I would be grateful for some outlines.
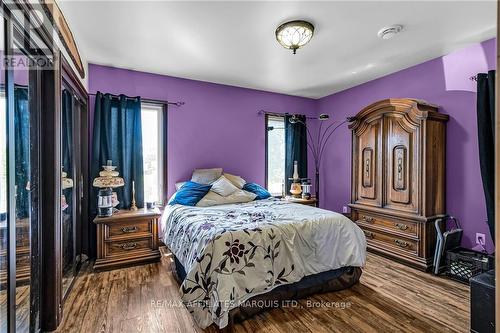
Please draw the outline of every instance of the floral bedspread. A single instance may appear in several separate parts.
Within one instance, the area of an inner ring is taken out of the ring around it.
[[[184,303],[200,327],[205,328],[215,322],[220,328],[227,326],[229,311],[253,296],[267,292],[280,285],[297,282],[305,276],[347,266],[364,266],[366,257],[366,242],[363,232],[356,225],[343,215],[329,211],[303,205],[270,199],[241,204],[235,204],[207,207],[167,206],[161,220],[160,235],[164,242],[185,268],[187,275],[181,286],[181,295]]]

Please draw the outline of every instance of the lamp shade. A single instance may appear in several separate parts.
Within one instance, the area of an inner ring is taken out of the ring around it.
[[[119,177],[98,177],[94,179],[93,184],[94,187],[103,188],[115,188],[124,186],[124,182],[123,178]]]
[[[99,177],[94,178],[93,185],[94,187],[103,188],[115,188],[124,186],[124,179],[118,176],[119,172],[115,170],[117,166],[112,166],[112,161],[108,159],[108,165],[103,166],[103,170],[99,172]]]

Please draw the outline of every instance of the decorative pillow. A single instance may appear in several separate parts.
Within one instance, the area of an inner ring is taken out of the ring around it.
[[[213,168],[211,169],[195,169],[192,175],[191,181],[201,184],[206,184],[206,185],[210,184],[219,178],[222,174],[222,168]]]
[[[187,181],[185,181],[181,182],[179,182],[175,183],[175,186],[177,192],[186,182]]]
[[[238,190],[238,188],[230,182],[227,178],[222,175],[216,181],[211,184],[212,186],[211,191],[216,193],[224,197],[225,197],[233,193]]]
[[[256,199],[256,194],[242,190],[238,190],[228,196],[224,197],[210,190],[196,205],[198,207],[208,207],[217,205],[228,204],[241,203],[250,202]]]
[[[174,198],[170,200],[169,205],[178,204],[188,206],[194,206],[210,191],[211,185],[205,185],[190,181],[188,181],[176,192]]]
[[[243,188],[243,190],[256,194],[256,199],[254,200],[260,200],[265,199],[271,197],[271,195],[266,189],[259,185],[255,183],[246,183]]]
[[[226,173],[224,173],[223,176],[227,178],[231,183],[237,187],[237,188],[242,189],[246,182],[242,177]]]
[[[175,199],[177,194],[177,190],[169,199],[167,203],[169,206]]]

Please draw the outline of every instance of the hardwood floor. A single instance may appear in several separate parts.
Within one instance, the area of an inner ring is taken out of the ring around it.
[[[271,333],[288,332],[467,332],[469,327],[469,287],[447,279],[435,277],[370,253],[359,284],[350,289],[334,293],[320,294],[298,302],[299,307],[271,310],[234,326],[234,332]],[[204,332],[197,327],[186,308],[169,306],[168,302],[180,302],[178,286],[170,272],[170,257],[163,256],[161,263],[152,264],[105,272],[93,273],[88,267],[76,282],[64,306],[64,319],[57,332],[170,332]],[[344,301],[345,309],[317,305]],[[213,326],[205,332],[218,332]],[[315,307],[308,307],[312,301]]]
[[[29,332],[30,316],[30,287],[25,285],[16,287],[16,332]],[[7,332],[7,322],[6,318],[7,310],[7,291],[7,289],[0,290],[0,332]]]

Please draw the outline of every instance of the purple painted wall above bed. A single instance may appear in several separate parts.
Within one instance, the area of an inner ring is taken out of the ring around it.
[[[259,109],[283,113],[299,113],[316,116],[327,112],[335,121],[357,113],[364,107],[378,100],[393,97],[419,98],[440,106],[440,111],[450,116],[447,128],[447,211],[459,218],[465,231],[463,245],[472,248],[475,244],[475,232],[481,232],[487,235],[487,250],[492,251],[494,247],[486,223],[486,212],[479,166],[477,136],[475,83],[468,78],[477,73],[496,68],[496,40],[492,39],[463,49],[444,56],[317,100],[146,73],[97,65],[89,65],[89,93],[99,91],[160,100],[186,101],[182,108],[171,107],[168,113],[168,182],[170,195],[174,190],[174,183],[189,178],[194,168],[221,166],[228,172],[238,174],[250,181],[263,184],[265,180],[265,144],[264,117],[256,115]],[[335,133],[329,145],[322,167],[322,207],[339,212],[350,202],[351,156],[351,134],[346,125]],[[309,176],[313,177],[312,158],[309,158]],[[91,111],[94,106],[93,96],[90,100]]]
[[[90,64],[89,69],[89,93],[100,91],[105,93],[122,94],[150,99],[176,101],[185,101],[185,105],[181,107],[170,106],[168,113],[168,179],[169,195],[173,194],[175,182],[190,179],[193,168],[222,167],[226,172],[240,175],[248,181],[265,184],[265,121],[263,115],[257,115],[260,109],[281,113],[299,113],[313,116],[316,112],[316,100],[204,82]],[[93,113],[95,97],[91,95],[90,102],[91,115]],[[313,170],[311,157],[309,170]]]
[[[354,115],[364,107],[376,101],[392,97],[405,97],[422,99],[440,106],[440,111],[449,115],[450,119],[447,125],[446,166],[447,211],[461,220],[464,231],[463,245],[470,248],[475,247],[475,232],[485,233],[487,237],[487,249],[492,252],[494,248],[486,222],[486,210],[479,165],[476,111],[476,83],[469,79],[472,75],[496,68],[496,38],[467,47],[450,54],[386,76],[323,98],[319,100],[318,113],[329,113],[333,119],[342,119],[349,115]],[[351,156],[351,134],[346,125],[337,132],[328,148],[327,155],[323,162],[322,207],[339,212],[350,202],[351,160],[345,157]]]

